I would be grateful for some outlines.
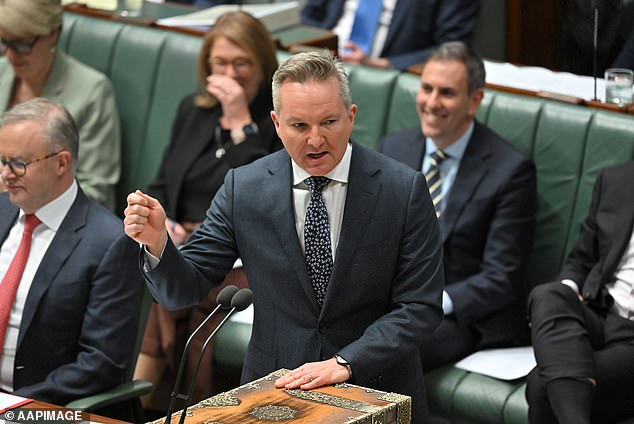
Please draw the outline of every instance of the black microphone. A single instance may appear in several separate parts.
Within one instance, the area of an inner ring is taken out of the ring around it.
[[[599,12],[599,8],[600,0],[590,0],[594,15],[593,32],[593,68],[594,90],[594,100],[598,100],[597,95],[597,85],[598,61],[597,57],[598,53],[598,28]]]
[[[219,330],[235,311],[241,311],[247,308],[252,303],[253,295],[252,291],[246,287],[237,291],[233,296],[231,300],[231,308],[227,314],[223,319],[207,338],[204,343],[200,352],[198,358],[192,377],[185,401],[184,407],[181,413],[179,424],[183,424],[197,377],[202,360],[206,349],[211,340]]]
[[[176,397],[182,398],[182,395],[178,394],[180,387],[187,353],[191,342],[194,337],[214,315],[219,309],[228,309],[233,306],[232,302],[233,298],[240,290],[234,285],[228,285],[219,292],[216,298],[217,305],[205,319],[192,333],[189,337],[186,343],[182,354],[176,379],[170,398],[170,401],[165,420],[165,424],[170,424]]]

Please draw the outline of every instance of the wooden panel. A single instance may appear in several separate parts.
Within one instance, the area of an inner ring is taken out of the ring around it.
[[[560,41],[560,2],[551,0],[507,0],[507,60],[512,63],[535,66],[540,66],[555,70],[559,68],[558,54]]]

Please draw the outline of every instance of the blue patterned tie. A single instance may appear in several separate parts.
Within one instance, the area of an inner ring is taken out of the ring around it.
[[[349,39],[355,43],[367,54],[371,53],[374,38],[378,25],[382,9],[383,0],[360,0],[356,13]]]
[[[323,305],[324,300],[333,265],[328,215],[326,206],[322,196],[322,191],[329,183],[331,179],[321,176],[307,178],[304,182],[310,190],[311,196],[306,213],[304,230],[305,248],[305,259],[308,272],[319,306]]]
[[[446,153],[441,150],[437,150],[430,155],[430,166],[428,170],[425,174],[425,177],[427,181],[428,187],[436,213],[437,217],[440,217],[442,210],[441,211],[442,189],[442,175],[440,171],[440,165],[447,157]]]

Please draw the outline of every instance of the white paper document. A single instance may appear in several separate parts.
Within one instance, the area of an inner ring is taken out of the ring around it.
[[[32,401],[31,399],[18,396],[6,393],[0,393],[0,413],[4,413],[6,411],[23,405]]]
[[[509,63],[502,63],[489,61],[485,61],[486,81],[488,83],[534,91],[545,91],[567,95],[581,98],[586,100],[590,100],[594,98],[594,78],[565,72],[555,72],[545,68],[528,66],[519,66]],[[605,101],[605,81],[601,78],[597,78],[597,96],[601,101]]]
[[[177,27],[211,27],[222,14],[233,11],[242,10],[249,13],[260,20],[270,32],[274,31],[287,27],[299,24],[299,5],[297,1],[290,2],[235,5],[219,5],[186,14],[159,19],[155,22],[159,25]]]
[[[476,352],[456,363],[456,367],[467,371],[485,375],[495,378],[505,380],[513,380],[524,377],[535,367],[536,363],[532,346],[522,347],[484,350]]]

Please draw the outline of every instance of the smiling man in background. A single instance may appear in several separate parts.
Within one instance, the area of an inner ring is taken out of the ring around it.
[[[445,319],[431,337],[425,337],[421,349],[423,369],[427,371],[458,360],[483,347],[514,345],[527,335],[525,304],[526,291],[523,276],[533,237],[537,204],[535,166],[524,154],[474,118],[484,96],[485,69],[481,58],[461,42],[450,42],[442,45],[432,54],[422,70],[421,83],[416,100],[421,126],[385,137],[379,150],[425,174],[441,228],[444,254],[445,287],[442,305]]]

